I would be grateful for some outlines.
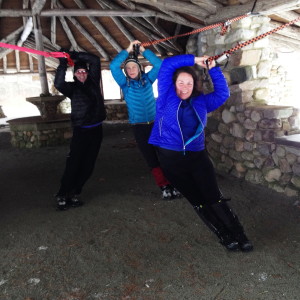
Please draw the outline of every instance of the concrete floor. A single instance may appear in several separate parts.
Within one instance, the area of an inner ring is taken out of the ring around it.
[[[93,176],[87,184],[83,193],[84,206],[63,212],[55,212],[53,197],[58,187],[69,146],[62,146],[29,150],[13,149],[9,143],[9,133],[2,130],[0,136],[0,300],[121,300],[125,299],[148,300],[211,300],[300,300],[300,199],[289,198],[274,191],[229,177],[218,177],[222,191],[233,198],[230,204],[238,215],[255,247],[252,253],[229,253],[218,243],[217,239],[204,225],[184,198],[171,201],[163,201],[133,140],[130,128],[125,124],[105,124],[104,129],[104,140]]]

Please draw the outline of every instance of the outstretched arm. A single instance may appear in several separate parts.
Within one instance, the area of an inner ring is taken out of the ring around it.
[[[67,82],[65,81],[65,77],[68,65],[67,59],[65,58],[59,58],[60,63],[56,71],[56,73],[54,81],[54,85],[57,90],[64,95],[69,98],[71,97],[72,93],[72,84],[71,82]]]

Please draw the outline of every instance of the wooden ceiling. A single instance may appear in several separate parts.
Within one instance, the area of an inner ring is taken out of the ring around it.
[[[270,16],[274,24],[285,23],[298,17],[300,12],[300,0],[170,0],[0,0],[0,42],[35,49],[47,51],[58,51],[63,48],[79,51],[89,51],[101,57],[103,67],[107,68],[110,60],[121,50],[127,47],[130,41],[136,39],[146,42],[189,32],[207,25],[225,21],[231,18],[250,12],[255,4],[254,12]],[[38,56],[24,52],[8,49],[1,47],[0,52],[0,74],[24,72],[38,72]],[[151,46],[152,50],[163,57],[184,53],[188,36],[177,38]],[[299,23],[288,30],[287,37],[300,41]],[[58,60],[54,58],[46,58],[47,70],[52,70],[57,67]],[[21,40],[22,32],[29,30],[29,35]]]

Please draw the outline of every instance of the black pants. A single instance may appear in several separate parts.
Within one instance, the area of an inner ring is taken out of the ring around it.
[[[133,130],[133,133],[139,149],[142,154],[148,165],[151,169],[160,166],[156,150],[154,146],[148,143],[149,138],[153,127],[154,123],[150,123],[152,124],[137,124],[132,126]]]
[[[100,148],[102,142],[103,134],[102,129],[102,125],[96,127],[90,128],[85,128],[75,127],[73,130],[73,136],[70,145],[70,151],[67,157],[65,169],[61,181],[61,185],[59,190],[58,195],[65,196],[76,194],[80,194],[84,185],[91,175],[94,169],[95,164]]]
[[[164,173],[174,187],[176,187],[187,199],[193,206],[206,205],[210,205],[219,201],[220,197],[220,192],[218,186],[214,169],[212,164],[205,150],[197,152],[186,151],[186,153],[158,148],[157,151],[160,163]]]

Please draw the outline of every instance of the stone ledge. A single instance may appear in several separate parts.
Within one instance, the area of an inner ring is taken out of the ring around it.
[[[284,136],[275,138],[275,142],[280,145],[282,145],[294,147],[300,148],[300,134],[293,134],[295,135]]]

